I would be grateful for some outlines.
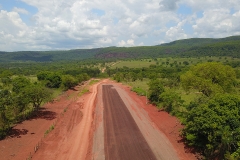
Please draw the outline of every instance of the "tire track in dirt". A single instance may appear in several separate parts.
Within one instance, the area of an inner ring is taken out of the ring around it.
[[[66,155],[65,159],[70,159],[68,160],[77,159],[86,159],[87,154],[88,152],[88,148],[90,136],[89,136],[92,124],[93,118],[93,114],[92,116],[94,103],[96,97],[97,91],[97,87],[99,83],[96,84],[91,87],[91,93],[84,104],[83,115],[83,117],[80,124],[78,125],[76,130],[72,136],[71,142],[73,142],[70,147],[69,150],[68,155]]]
[[[70,138],[75,127],[79,125],[82,118],[82,114],[79,108],[74,106],[76,102],[72,102],[69,106],[68,104],[68,109],[64,112],[62,113],[54,127],[54,130],[48,134],[46,138],[43,141],[43,143],[40,148],[35,154],[32,159],[34,160],[43,159],[51,160],[56,159],[61,159],[61,155],[65,152],[65,147],[69,145],[68,144]]]
[[[77,160],[86,159],[88,153],[89,139],[91,139],[91,134],[90,134],[93,117],[92,112],[93,114],[94,102],[97,91],[97,83],[89,88],[90,92],[85,94],[77,98],[78,94],[75,95],[74,100],[68,107],[64,114],[59,120],[56,126],[57,126],[46,138],[43,145],[38,152],[34,155],[33,159],[56,160],[54,159],[61,160]]]

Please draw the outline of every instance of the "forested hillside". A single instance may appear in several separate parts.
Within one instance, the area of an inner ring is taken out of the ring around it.
[[[185,57],[212,56],[224,56],[239,57],[240,47],[240,36],[234,36],[220,39],[200,38],[195,38],[183,40],[180,40],[156,46],[150,46],[128,47],[112,47],[92,49],[80,49],[61,51],[31,51],[9,52],[0,51],[0,62],[23,62],[27,61],[38,62],[68,61],[76,60],[93,59],[117,59],[156,58],[171,56]]]

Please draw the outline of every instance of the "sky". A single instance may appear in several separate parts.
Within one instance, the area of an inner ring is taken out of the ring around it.
[[[236,35],[240,35],[240,0],[150,0],[0,0],[0,51],[24,51],[28,50],[35,51],[55,50],[82,49],[96,48],[114,46],[122,47],[143,46],[150,46],[170,42],[175,40],[191,38],[221,38]]]

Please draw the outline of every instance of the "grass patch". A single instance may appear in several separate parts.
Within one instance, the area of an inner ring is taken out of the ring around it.
[[[89,83],[89,85],[92,85],[100,81],[96,79],[93,80],[92,79]]]
[[[148,67],[153,64],[155,64],[157,63],[153,60],[149,59],[145,59],[143,60],[139,60],[123,61],[119,62],[112,66],[110,67],[113,68],[122,68],[124,66],[131,68],[135,68]]]
[[[55,127],[54,125],[51,125],[49,129],[45,131],[44,136],[44,137],[52,131]]]
[[[146,94],[146,90],[143,89],[138,87],[132,87],[132,89],[131,90],[135,92],[139,95],[141,96],[145,96]]]
[[[179,93],[181,95],[181,99],[184,100],[184,105],[189,105],[190,103],[191,102],[195,100],[201,96],[203,94],[201,93],[196,90],[191,90],[188,92],[187,92],[181,88],[177,88],[179,89],[175,89],[175,92]]]
[[[137,80],[133,82],[121,82],[124,84],[132,87],[131,89],[132,91],[137,93],[137,94],[141,96],[145,96],[147,93],[147,91],[149,87],[148,86],[149,79],[145,78],[144,77],[143,81]]]
[[[148,82],[151,81],[147,78],[144,78],[143,81],[137,80],[133,82],[121,82],[124,84],[131,86],[131,87],[140,88],[146,91],[148,90]]]
[[[53,91],[53,96],[52,94],[53,98],[57,97],[63,93],[62,89],[60,88],[56,89],[52,89]]]
[[[79,94],[79,96],[81,96],[86,93],[90,91],[86,88],[85,88],[82,90],[81,91]]]
[[[27,78],[29,78],[32,83],[37,82],[38,81],[37,76],[31,75],[32,76],[27,76]]]

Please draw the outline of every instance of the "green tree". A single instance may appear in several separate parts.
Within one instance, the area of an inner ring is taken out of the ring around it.
[[[50,101],[52,98],[52,91],[49,89],[45,87],[38,84],[32,84],[25,88],[25,91],[24,91],[28,98],[30,103],[32,103],[34,108],[37,110],[39,109],[40,105],[44,102]]]
[[[14,78],[12,82],[13,87],[12,90],[12,91],[16,93],[20,93],[24,88],[31,84],[30,80],[25,77],[21,76]]]
[[[12,102],[12,98],[11,93],[9,90],[5,89],[0,89],[0,139],[2,138],[6,135],[6,131],[9,127],[9,121],[6,115],[7,110],[10,105],[11,107]]]
[[[70,75],[65,75],[64,74],[62,83],[65,89],[70,89],[78,84],[78,83],[77,79]]]
[[[192,108],[188,114],[186,118],[185,127],[183,132],[189,145],[192,145],[203,151],[207,159],[224,159],[224,155],[229,152],[229,153],[233,153],[237,151],[237,147],[240,140],[240,106],[239,108],[240,101],[240,97],[236,95],[224,94],[216,94],[214,97],[209,99],[203,103],[199,104],[199,103],[195,104],[195,107],[190,107]]]
[[[171,90],[167,91],[166,91],[161,94],[160,93],[160,98],[161,104],[163,109],[168,112],[172,112],[173,110],[177,110],[178,107],[182,106],[182,105],[184,101],[180,98],[182,97],[177,93]]]
[[[185,61],[183,63],[185,66],[190,64],[188,63],[190,62]]]
[[[159,95],[161,94],[165,91],[164,90],[162,83],[159,79],[153,79],[155,80],[151,80],[148,84],[149,88],[149,93],[148,97],[150,101],[154,104],[158,104],[159,102],[159,98],[160,100]]]
[[[7,76],[8,77],[3,77],[1,78],[1,82],[2,82],[4,86],[11,86],[9,85],[13,82],[12,81],[11,77]]]
[[[123,73],[119,72],[117,72],[114,76],[114,80],[118,81],[116,82],[121,82],[124,78],[124,77]]]
[[[191,88],[196,89],[204,94],[204,95],[209,96],[213,95],[216,93],[230,92],[233,90],[234,84],[236,81],[236,76],[235,72],[232,67],[215,62],[210,62],[208,63],[202,63],[195,66],[191,67],[189,71],[184,74],[180,77],[183,88],[186,90],[193,89]]]
[[[39,81],[46,80],[50,73],[51,75],[51,72],[46,71],[42,71],[37,74],[37,78]]]
[[[26,109],[27,108],[29,103],[30,103],[28,98],[29,98],[27,94],[23,91],[26,89],[22,89],[24,90],[18,93],[13,93],[12,98],[12,108],[13,106],[15,116],[16,116],[20,113],[24,111],[24,109]]]
[[[48,75],[46,79],[47,80],[46,85],[48,88],[59,88],[61,86],[62,80],[61,76],[60,75],[55,73],[52,73]]]

